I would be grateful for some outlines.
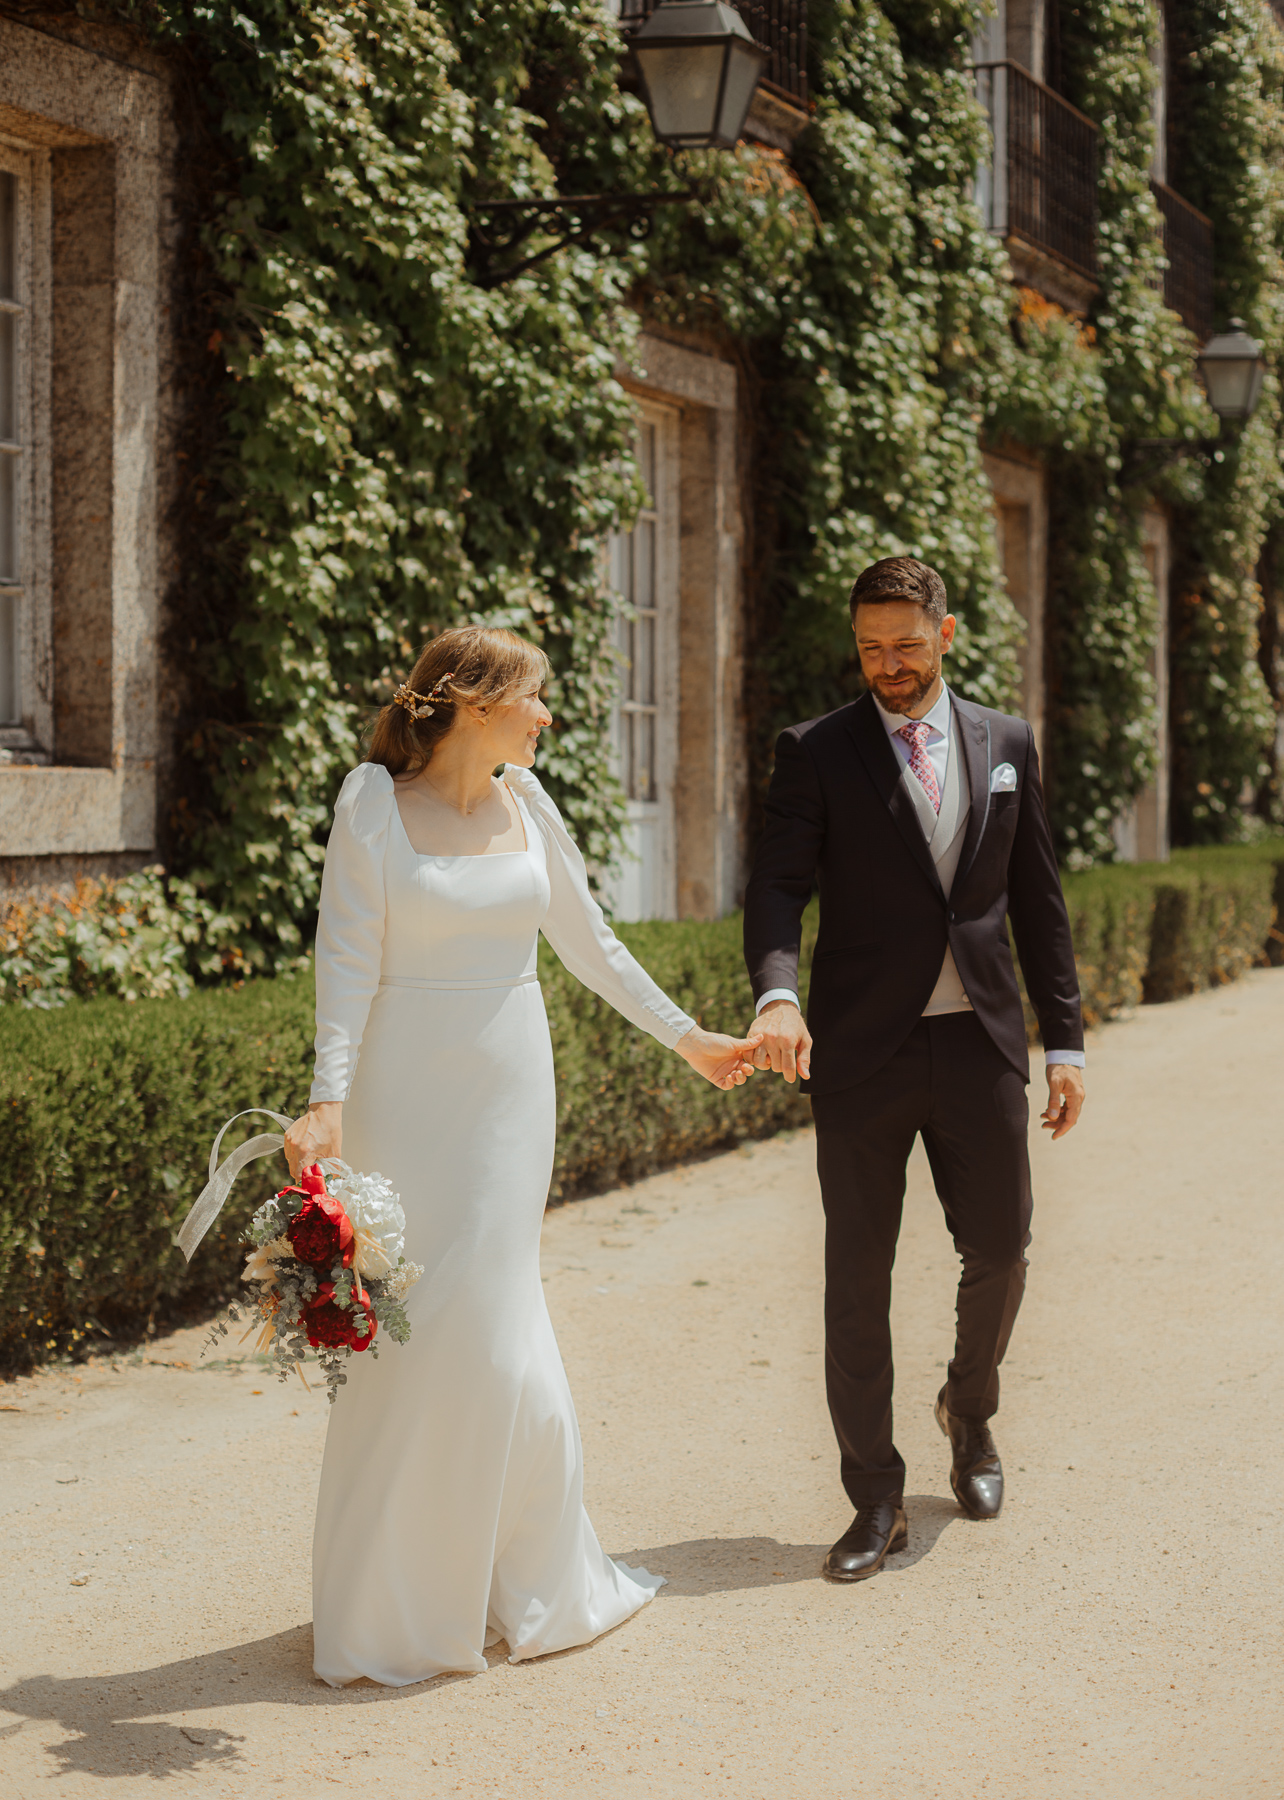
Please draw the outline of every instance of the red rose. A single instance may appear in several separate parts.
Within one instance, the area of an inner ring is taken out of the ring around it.
[[[353,1298],[356,1306],[352,1309],[341,1307],[334,1299],[334,1284],[327,1282],[320,1286],[315,1297],[303,1310],[303,1322],[309,1344],[315,1347],[339,1348],[345,1345],[354,1351],[363,1351],[372,1342],[377,1330],[377,1322],[370,1308],[368,1293],[359,1287],[354,1287]]]
[[[304,1202],[285,1228],[296,1258],[318,1269],[329,1271],[339,1259],[345,1268],[352,1262],[354,1230],[340,1201],[325,1192],[321,1171],[315,1165],[302,1173],[303,1186],[281,1190],[282,1194],[302,1194]]]

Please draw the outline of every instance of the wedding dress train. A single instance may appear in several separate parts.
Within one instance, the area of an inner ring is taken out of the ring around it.
[[[317,941],[317,1056],[313,1100],[344,1100],[343,1156],[354,1168],[383,1171],[399,1192],[407,1219],[405,1254],[426,1271],[407,1296],[411,1341],[354,1357],[329,1422],[313,1543],[315,1672],[334,1686],[365,1676],[390,1686],[419,1682],[446,1670],[482,1671],[486,1644],[504,1638],[515,1661],[585,1643],[633,1614],[663,1581],[604,1556],[582,1504],[583,1461],[576,1416],[541,1287],[538,1243],[555,1148],[554,1062],[535,960],[540,929],[569,969],[634,1023],[670,1047],[692,1026],[614,937],[591,896],[582,861],[554,806],[529,770],[505,770],[526,834],[524,851],[446,858],[416,854],[405,835],[388,770],[366,763],[346,777],[327,854]]]

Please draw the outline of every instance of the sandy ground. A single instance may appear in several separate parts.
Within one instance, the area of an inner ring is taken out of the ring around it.
[[[917,1152],[897,1274],[898,1437],[909,1464],[910,1548],[872,1582],[840,1588],[818,1578],[824,1548],[848,1523],[821,1387],[821,1226],[809,1133],[747,1149],[552,1213],[545,1231],[547,1290],[581,1413],[591,1509],[606,1547],[669,1578],[657,1601],[594,1647],[405,1690],[326,1690],[311,1677],[307,1554],[326,1403],[246,1362],[201,1367],[198,1332],[181,1333],[116,1364],[47,1373],[0,1389],[6,1570],[0,1676],[0,1793],[4,1800],[175,1792],[256,1797],[300,1789],[413,1796],[699,1796],[984,1800],[1235,1800],[1284,1794],[1281,1686],[1284,1483],[1280,1316],[1284,1255],[1279,1086],[1284,1057],[1284,970],[1112,1025],[1091,1044],[1090,1107],[1078,1131],[1058,1146],[1037,1135],[1034,1263],[996,1426],[1010,1497],[997,1525],[967,1522],[949,1497],[946,1448],[930,1413],[950,1344],[954,1258]]]

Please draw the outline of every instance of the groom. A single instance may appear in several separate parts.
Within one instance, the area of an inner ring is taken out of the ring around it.
[[[1008,940],[1009,921],[1046,1050],[1049,1099],[1043,1123],[1056,1140],[1074,1127],[1084,1100],[1082,1020],[1071,937],[1028,723],[954,696],[940,674],[956,628],[941,575],[915,558],[893,557],[864,569],[851,592],[852,625],[868,694],[828,716],[791,727],[779,737],[761,842],[745,900],[745,948],[763,1039],[755,1062],[802,1081],[812,1097],[826,1233],[826,1370],[828,1399],[855,1521],[826,1557],[824,1574],[840,1582],[868,1578],[908,1542],[903,1497],[905,1466],[892,1439],[891,1278],[910,1151],[919,1134],[961,1263],[955,1349],[935,1415],[952,1448],[951,1488],[969,1518],[994,1519],[1003,1503],[1003,1472],[988,1425],[999,1404],[999,1369],[1023,1293],[1031,1212],[1025,1023]],[[797,979],[801,919],[815,885],[821,908],[806,1023],[798,1006]]]

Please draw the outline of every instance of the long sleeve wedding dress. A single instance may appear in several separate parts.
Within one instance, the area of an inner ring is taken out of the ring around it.
[[[316,1100],[344,1100],[343,1155],[353,1168],[382,1171],[399,1192],[407,1219],[405,1254],[426,1271],[407,1296],[411,1340],[353,1358],[328,1426],[314,1539],[315,1672],[334,1686],[362,1677],[402,1686],[448,1671],[484,1670],[483,1647],[504,1638],[515,1661],[582,1644],[631,1616],[663,1584],[654,1576],[613,1563],[603,1554],[582,1504],[582,1454],[577,1421],[541,1286],[537,1253],[556,1140],[554,1074],[549,1032],[536,972],[536,936],[541,929],[567,968],[632,1022],[671,1048],[692,1026],[612,934],[590,892],[582,860],[555,807],[530,771],[510,766],[504,774],[525,828],[525,850],[481,856],[421,856],[410,847],[386,768],[366,763],[348,775],[338,801],[324,872],[317,946]]]

